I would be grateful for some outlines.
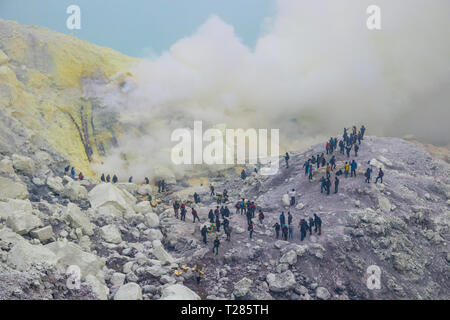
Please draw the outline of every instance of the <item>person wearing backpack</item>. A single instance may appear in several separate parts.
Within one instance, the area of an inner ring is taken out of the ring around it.
[[[253,223],[251,221],[248,227],[249,235],[249,239],[252,240],[253,233],[254,229]]]
[[[201,234],[203,239],[203,243],[206,244],[207,244],[207,228],[205,224],[201,230]]]
[[[379,168],[378,176],[377,177],[375,183],[377,183],[380,178],[381,182],[382,183],[383,183],[383,179],[384,173],[382,169],[383,168]]]
[[[197,219],[199,222],[201,222],[198,215],[197,211],[193,208],[192,209],[193,222],[194,224]]]
[[[264,215],[262,211],[263,210],[260,210],[258,215],[258,219],[260,224],[263,225]]]
[[[214,239],[213,254],[215,251],[217,256],[218,254],[220,243],[220,241],[217,235],[215,241]]]
[[[351,167],[351,177],[355,176],[356,178],[356,173],[357,165],[356,161],[353,159],[350,165]]]
[[[281,227],[279,223],[277,221],[273,227],[275,228],[276,235],[276,239],[279,239],[279,234]]]

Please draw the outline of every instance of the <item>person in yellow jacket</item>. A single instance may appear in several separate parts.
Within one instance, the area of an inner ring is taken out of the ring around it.
[[[349,177],[348,176],[349,170],[349,166],[348,162],[345,162],[344,168],[345,178]]]

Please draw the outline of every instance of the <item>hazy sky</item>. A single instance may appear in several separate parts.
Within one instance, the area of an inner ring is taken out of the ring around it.
[[[110,47],[129,55],[140,57],[159,54],[181,38],[190,35],[214,13],[226,22],[234,26],[236,33],[246,45],[253,47],[261,31],[261,27],[266,17],[271,17],[275,16],[276,5],[274,0],[103,0],[0,0],[0,18],[8,20],[15,20],[22,24],[44,26],[56,31],[64,33],[73,33],[79,38],[100,45]],[[75,4],[81,7],[81,30],[72,31],[66,28],[67,15],[66,10],[70,4]]]

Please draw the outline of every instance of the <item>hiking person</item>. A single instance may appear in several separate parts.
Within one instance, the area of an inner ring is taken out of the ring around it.
[[[205,224],[201,230],[201,234],[203,239],[203,243],[206,244],[207,244],[207,228]]]
[[[366,183],[370,183],[372,170],[371,168],[367,168],[366,172],[365,173],[365,177],[366,177],[365,181]]]
[[[293,220],[293,216],[291,214],[289,210],[288,215],[288,225],[292,225],[291,224]]]
[[[78,178],[78,180],[82,181],[84,178],[84,176],[82,172],[80,172]]]
[[[344,144],[344,141],[342,140],[340,140],[339,144],[340,152],[343,156],[344,154],[344,146],[345,148]]]
[[[108,184],[111,180],[109,173],[106,178],[106,181]]]
[[[308,177],[309,181],[312,181],[313,177],[313,167],[311,166],[310,165],[308,170],[309,172]]]
[[[273,227],[275,228],[276,235],[276,239],[279,239],[279,234],[281,227],[279,223],[277,221]]]
[[[217,204],[221,204],[222,200],[222,194],[218,193],[216,194],[217,198]]]
[[[312,235],[312,229],[314,225],[314,220],[310,215],[308,219],[309,223],[308,225],[310,236]]]
[[[218,232],[220,232],[220,228],[221,224],[220,218],[217,214],[215,222],[216,223],[217,231]]]
[[[334,170],[336,167],[336,160],[335,155],[333,155],[330,160],[329,162],[331,166],[331,170]]]
[[[378,175],[375,182],[376,184],[380,178],[381,182],[382,183],[383,183],[383,179],[384,173],[381,167],[379,169]]]
[[[289,239],[293,239],[294,237],[294,228],[292,224],[291,223],[288,227],[288,237]]]
[[[128,180],[128,183],[132,183],[133,179],[133,178],[131,175]]]
[[[164,178],[161,182],[161,190],[162,192],[166,192],[167,191],[166,188],[166,184]]]
[[[330,178],[331,176],[331,167],[329,163],[328,162],[326,169],[326,174],[327,178]]]
[[[227,206],[225,206],[223,216],[228,217],[230,216],[230,211]]]
[[[249,235],[249,239],[252,240],[253,233],[254,231],[254,227],[252,222],[251,222],[248,227]]]
[[[284,212],[282,212],[279,218],[280,222],[280,224],[282,227],[285,223],[285,217]]]
[[[244,168],[241,172],[241,177],[244,181],[246,179],[247,175],[245,171],[245,170]]]
[[[308,160],[304,162],[303,167],[305,170],[305,175],[306,177],[309,171],[310,161],[310,160]]]
[[[193,207],[191,212],[193,217],[193,223],[195,223],[196,219],[200,222],[201,222],[198,215],[197,210],[196,212],[195,207],[194,209]]]
[[[290,200],[290,206],[296,205],[295,204],[295,198],[296,192],[295,194],[295,189],[293,189],[289,192]]]
[[[250,210],[248,210],[246,214],[247,218],[247,222],[249,226],[252,222],[252,214]]]
[[[228,202],[228,198],[229,198],[227,189],[224,189],[223,194],[223,203],[224,203]]]
[[[327,195],[331,195],[330,194],[331,181],[330,178],[327,178],[326,181],[326,187]]]
[[[244,197],[240,203],[241,216],[246,210],[246,205]]]
[[[349,168],[349,163],[347,162],[345,162],[344,167],[345,178],[348,178]]]
[[[345,147],[347,156],[349,158],[350,157],[350,153],[352,148],[351,144],[350,146]]]
[[[321,165],[323,168],[326,164],[326,161],[324,153],[322,153],[321,158]]]
[[[199,195],[195,192],[194,191],[194,196],[193,194],[195,204],[196,204],[200,203],[200,199]]]
[[[102,173],[101,178],[100,178],[102,182],[106,182],[106,179],[104,173]]]
[[[263,210],[259,210],[258,219],[260,224],[263,225],[264,215],[262,211]]]
[[[148,178],[149,177],[145,177],[144,181],[146,182],[144,183],[148,185],[150,182]]]
[[[282,235],[284,240],[287,241],[288,239],[288,227],[285,223],[282,228]]]
[[[335,192],[333,193],[337,194],[338,193],[338,189],[339,183],[340,182],[337,176],[335,176]]]
[[[362,140],[363,139],[366,129],[364,125],[363,124],[360,130],[362,136]]]
[[[288,162],[290,158],[288,152],[286,152],[285,157],[284,156],[286,164],[286,168],[289,168],[289,166]]]
[[[319,154],[317,154],[316,167],[318,169],[319,169],[321,161],[321,158]]]
[[[118,178],[115,174],[112,179],[112,181],[114,184],[118,182]]]
[[[321,192],[322,194],[325,189],[326,191],[326,180],[324,176],[322,176],[320,180],[321,186]]]
[[[237,201],[237,203],[235,205],[236,210],[236,214],[238,214],[240,211],[241,206],[240,205],[240,201]]]
[[[75,170],[73,166],[71,169],[71,178],[74,179],[75,179],[75,173],[76,175]]]
[[[158,193],[161,193],[162,181],[160,180],[159,179],[157,184],[158,186]]]
[[[218,254],[220,243],[220,241],[217,235],[215,241],[214,239],[213,254],[215,251],[217,256]]]
[[[210,223],[214,223],[214,221],[215,217],[212,209],[211,208],[208,214],[208,217],[210,221]]]
[[[314,213],[314,218],[315,232],[318,232],[318,235],[321,235],[321,229],[322,221],[320,217],[315,214]]]
[[[300,238],[302,242],[306,236],[307,228],[308,230],[308,225],[305,219],[302,218],[300,221],[299,225],[300,229]]]
[[[227,236],[226,241],[231,241],[231,235],[232,229],[229,225],[229,223],[225,229],[224,227],[224,231],[226,235]]]
[[[181,215],[180,219],[183,221],[185,221],[186,215],[187,210],[186,209],[184,204],[182,204],[181,208],[180,217]]]
[[[68,175],[70,170],[70,165],[69,165],[65,167],[64,170],[65,173],[63,174]]]
[[[354,147],[355,157],[359,156],[358,155],[359,147],[356,143]]]
[[[213,184],[210,184],[210,189],[211,193],[210,191],[210,195],[212,198],[215,194],[215,189]]]
[[[357,165],[356,161],[353,159],[350,165],[351,169],[351,177],[355,176],[356,178],[356,173]]]
[[[179,216],[178,216],[180,205],[178,201],[176,200],[173,204],[174,214],[176,219],[178,219]]]

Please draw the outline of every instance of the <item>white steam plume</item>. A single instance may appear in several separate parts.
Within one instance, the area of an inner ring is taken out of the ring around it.
[[[448,120],[450,116],[450,31],[448,15],[450,4],[449,0],[380,0],[376,1],[354,0],[278,0],[278,12],[253,49],[243,45],[232,27],[216,16],[210,17],[192,36],[179,40],[166,52],[156,59],[143,61],[131,70],[134,80],[130,80],[128,90],[92,85],[87,89],[107,106],[120,112],[120,121],[136,130],[130,130],[120,138],[118,150],[112,150],[99,170],[116,171],[123,175],[145,176],[153,173],[149,170],[156,165],[169,166],[170,133],[176,128],[193,127],[193,120],[203,120],[205,125],[225,124],[234,128],[280,128],[281,150],[298,149],[341,132],[344,126],[366,124],[369,134],[397,136],[412,134],[424,141],[444,145],[449,143]],[[381,8],[382,30],[372,32],[366,28],[366,7],[374,3]],[[127,164],[118,156],[120,152],[130,156]],[[183,168],[170,168],[175,171]]]

